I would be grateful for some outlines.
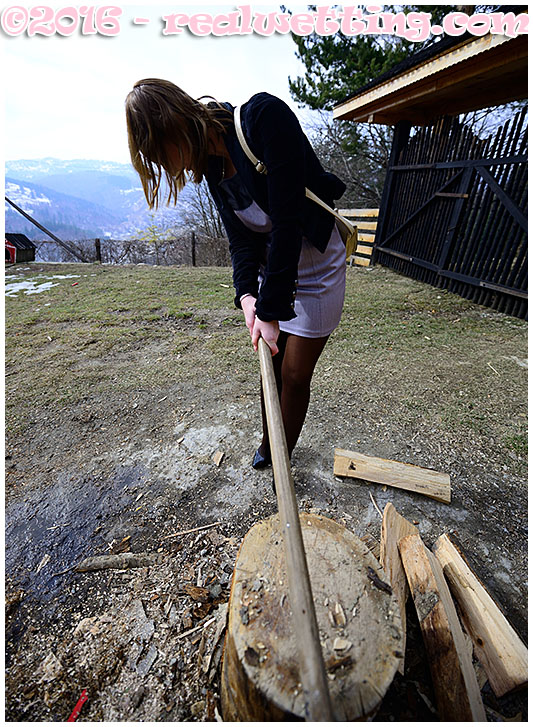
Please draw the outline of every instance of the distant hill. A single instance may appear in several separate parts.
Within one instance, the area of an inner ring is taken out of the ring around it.
[[[179,206],[175,208],[163,208],[155,214],[155,220],[147,205],[137,174],[130,165],[96,160],[63,160],[46,158],[37,160],[5,161],[6,183],[6,195],[26,212],[59,237],[72,240],[96,237],[123,239],[136,235],[150,224],[163,220],[178,226],[183,224],[183,213],[187,208],[188,193],[185,189]],[[5,225],[7,231],[24,233],[33,240],[43,239],[44,234],[5,202]]]
[[[59,237],[68,240],[105,236],[107,230],[111,230],[120,224],[120,218],[116,217],[104,207],[70,195],[60,193],[39,184],[21,181],[6,176],[5,185],[5,195],[44,226]],[[43,239],[46,235],[6,202],[5,207],[5,230],[24,233],[31,239]]]

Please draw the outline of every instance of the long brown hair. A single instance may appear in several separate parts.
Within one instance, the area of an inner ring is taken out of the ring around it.
[[[231,113],[217,102],[206,104],[194,99],[173,83],[160,79],[149,78],[137,81],[126,99],[126,116],[129,146],[132,163],[140,177],[145,195],[150,208],[157,208],[161,198],[161,181],[164,174],[169,190],[167,204],[177,199],[177,195],[189,179],[197,183],[201,182],[206,171],[209,148],[208,134],[211,129],[223,134],[231,117]],[[168,144],[176,146],[181,161],[176,170],[169,157]],[[185,168],[185,159],[189,168]]]

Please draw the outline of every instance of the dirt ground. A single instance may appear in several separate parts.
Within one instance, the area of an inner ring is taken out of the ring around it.
[[[31,264],[6,270],[6,707],[8,721],[66,721],[85,689],[87,693],[78,721],[215,721],[220,719],[220,660],[231,577],[240,541],[254,523],[276,512],[271,470],[256,473],[249,464],[260,437],[259,367],[238,312],[232,306],[231,274],[228,268],[202,268]],[[373,545],[379,541],[381,518],[369,495],[382,511],[388,501],[417,526],[428,547],[444,532],[453,532],[478,573],[524,641],[527,636],[527,324],[379,268],[349,269],[345,314],[317,367],[308,419],[292,460],[299,509],[330,517]],[[333,454],[335,446],[431,468],[451,475],[452,504],[443,504],[409,492],[333,476]],[[438,721],[426,656],[413,604],[408,602],[407,674],[396,677],[374,721]],[[527,720],[526,690],[496,700],[479,665],[477,672],[489,721]],[[152,566],[79,572],[73,569],[86,557],[125,552],[155,555]],[[224,454],[219,465],[212,459],[216,451]]]

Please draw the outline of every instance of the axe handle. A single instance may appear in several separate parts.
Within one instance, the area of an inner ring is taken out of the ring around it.
[[[260,337],[258,344],[264,399],[281,528],[285,550],[287,574],[295,640],[299,653],[300,677],[306,702],[306,721],[335,721],[333,714],[319,637],[318,628],[308,569],[288,453],[283,422],[270,349],[267,343]]]

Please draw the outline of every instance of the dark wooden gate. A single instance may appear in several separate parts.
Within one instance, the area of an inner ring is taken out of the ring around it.
[[[527,315],[527,109],[523,109],[488,138],[480,139],[469,126],[461,125],[457,118],[445,117],[411,135],[409,123],[402,123],[397,126],[380,209],[373,260],[409,276],[456,293],[475,302],[521,318]]]

